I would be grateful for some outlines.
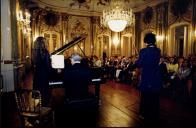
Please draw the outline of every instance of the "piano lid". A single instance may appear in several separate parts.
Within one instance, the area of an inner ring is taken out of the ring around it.
[[[75,38],[67,44],[66,44],[58,49],[51,53],[51,55],[56,55],[61,53],[75,45],[84,40],[87,36],[86,35],[83,35],[79,36]],[[84,53],[83,50],[82,52]]]

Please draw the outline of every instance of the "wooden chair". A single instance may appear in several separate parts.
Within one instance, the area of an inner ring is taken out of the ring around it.
[[[15,92],[15,97],[17,105],[19,115],[22,127],[34,127],[32,128],[40,127],[45,127],[43,128],[51,127],[49,128],[54,127],[54,119],[53,112],[52,108],[48,107],[43,107],[41,103],[41,95],[40,91],[36,90],[33,90],[23,89]]]

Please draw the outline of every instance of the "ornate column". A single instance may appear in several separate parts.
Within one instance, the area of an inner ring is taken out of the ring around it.
[[[96,24],[96,18],[94,17],[90,17],[90,32],[91,30],[90,39],[90,52],[92,56],[94,53],[94,32],[95,28],[93,27],[97,27],[93,24]]]
[[[163,32],[164,30],[163,37],[164,35],[163,42],[163,55],[166,55],[167,53],[167,49],[168,35],[168,2],[164,2],[166,3],[163,3]]]
[[[135,48],[138,49],[140,48],[141,36],[141,21],[140,23],[141,17],[141,12],[139,12],[135,14]]]
[[[162,3],[156,6],[156,33],[158,38],[157,39],[157,44],[158,46],[161,50],[162,55],[166,55],[167,53],[166,43],[167,39],[168,23],[168,2],[164,2],[166,3]]]
[[[67,43],[68,43],[68,25],[69,15],[65,13],[63,13],[62,16],[62,21],[63,31],[62,29],[63,33],[63,45]]]
[[[99,19],[98,20],[99,17],[94,16],[92,17],[91,18],[91,22],[90,29],[91,33],[90,38],[90,43],[91,47],[90,45],[91,49],[91,55],[94,55],[95,53],[95,48],[94,50],[95,46],[95,40],[96,36],[95,38],[96,28],[97,23],[98,25]]]
[[[167,12],[168,4],[164,3],[159,5],[156,8],[156,15],[157,13],[156,20],[156,33],[158,37],[157,41],[157,45],[160,47],[161,51],[162,54],[165,55],[166,51],[165,52],[166,48],[165,50],[166,38],[166,33],[168,32],[166,32],[168,28],[167,21],[167,15],[168,17]],[[161,19],[163,20],[160,20]]]

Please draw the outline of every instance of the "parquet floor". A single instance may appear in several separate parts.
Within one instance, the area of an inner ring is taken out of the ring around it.
[[[139,97],[139,93],[137,89],[128,84],[118,83],[114,81],[107,81],[105,84],[101,85],[100,98],[101,100],[98,112],[94,115],[90,115],[86,120],[90,124],[95,124],[90,126],[93,127],[124,127],[141,128],[143,127],[143,123],[138,114]],[[185,104],[179,103],[175,101],[170,98],[163,96],[161,96],[160,105],[160,128],[196,128],[196,124],[195,122],[194,115],[192,112],[191,106],[189,104]],[[5,93],[1,95],[1,124],[2,124],[1,128],[18,128],[19,121],[16,110],[16,106],[13,93],[11,92],[9,93]],[[23,88],[31,88],[32,82],[32,76],[31,75],[24,81]],[[60,122],[66,126],[66,121]],[[56,90],[56,93],[61,93],[60,91]],[[94,123],[91,119],[95,119]],[[61,118],[60,116],[56,119]],[[77,123],[77,120],[74,121]]]

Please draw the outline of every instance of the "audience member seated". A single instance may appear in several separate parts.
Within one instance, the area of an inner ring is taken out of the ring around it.
[[[182,63],[182,64],[179,68],[177,72],[176,77],[174,80],[174,86],[175,86],[174,90],[175,88],[174,92],[176,93],[178,100],[185,102],[187,102],[189,98],[187,97],[189,97],[188,94],[189,96],[188,91],[188,86],[187,84],[189,75],[190,75],[191,70],[189,66],[191,65],[188,62],[188,60],[184,60]]]
[[[196,114],[196,56],[193,56],[191,59],[191,73],[190,74],[191,86],[190,97],[191,95],[192,106],[194,114]]]
[[[169,61],[167,64],[167,72],[168,70],[167,81],[166,79],[167,82],[166,87],[170,88],[172,91],[175,87],[174,86],[174,80],[176,77],[176,76],[178,69],[179,65],[178,67],[177,59],[175,57],[171,57],[170,56]]]
[[[162,79],[163,81],[163,87],[166,88],[167,88],[166,85],[168,73],[167,68],[167,66],[165,62],[164,57],[161,57],[160,60],[159,64],[161,72]]]

